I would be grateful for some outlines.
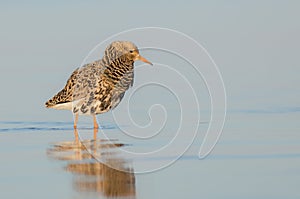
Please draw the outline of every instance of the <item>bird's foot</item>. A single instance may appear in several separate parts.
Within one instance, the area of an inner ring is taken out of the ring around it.
[[[93,129],[99,129],[99,126],[97,125],[93,127],[95,128]]]

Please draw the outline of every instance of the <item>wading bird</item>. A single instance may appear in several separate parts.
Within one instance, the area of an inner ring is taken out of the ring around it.
[[[153,64],[140,55],[137,47],[132,42],[126,41],[114,41],[106,49],[103,58],[101,59],[85,65],[75,70],[67,81],[65,87],[53,97],[44,104],[48,108],[71,110],[74,115],[74,128],[77,128],[78,115],[89,115],[93,116],[94,128],[98,130],[98,124],[95,116],[98,114],[104,113],[116,107],[122,99],[126,91],[133,85],[134,75],[134,62],[139,60],[152,65]]]

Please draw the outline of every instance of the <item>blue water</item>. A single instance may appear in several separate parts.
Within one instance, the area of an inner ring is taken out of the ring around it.
[[[151,166],[161,166],[176,158],[176,148],[172,149],[169,153],[160,153],[154,156],[137,157],[122,153],[125,151],[138,152],[152,151],[164,145],[169,138],[169,134],[148,141],[135,139],[120,132],[120,126],[104,121],[95,138],[91,123],[82,123],[78,131],[79,138],[77,142],[72,122],[44,122],[0,121],[0,155],[1,159],[0,170],[0,198],[147,198],[273,198],[300,198],[299,186],[300,180],[300,127],[298,123],[299,113],[272,113],[268,114],[246,113],[233,113],[228,116],[223,133],[218,143],[209,156],[202,160],[198,159],[199,147],[203,140],[203,133],[198,135],[189,149],[173,163],[155,171],[141,174],[137,172],[144,168]],[[209,123],[201,123],[199,131],[206,129]],[[176,146],[186,145],[186,140],[182,139]],[[130,131],[131,126],[124,125],[123,129]]]
[[[28,132],[41,131],[39,132],[48,131],[56,131],[69,130],[73,130],[73,122],[31,122],[11,121],[0,121],[0,133],[17,132]],[[118,126],[113,124],[102,124],[99,129],[114,129],[118,128]],[[85,123],[80,129],[92,129],[92,127],[88,126],[90,124]]]

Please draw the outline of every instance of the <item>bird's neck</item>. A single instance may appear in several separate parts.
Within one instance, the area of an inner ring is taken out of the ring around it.
[[[134,61],[132,60],[126,59],[128,58],[124,55],[116,58],[111,58],[106,55],[101,59],[101,65],[112,68],[116,69],[121,68],[119,67],[126,69],[124,70],[128,70],[133,69]]]
[[[115,59],[110,59],[106,56],[104,56],[101,61],[101,63],[104,67],[105,65],[104,74],[111,78],[116,80],[120,80],[123,76],[128,75],[128,73],[132,73],[133,71],[134,65],[134,61],[127,59],[126,60],[126,56],[121,56]]]

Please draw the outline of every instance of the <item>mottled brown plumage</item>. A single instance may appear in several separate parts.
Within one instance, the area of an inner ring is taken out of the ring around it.
[[[74,127],[76,128],[77,118],[78,120],[78,114],[94,115],[94,128],[98,128],[97,121],[96,123],[95,115],[106,112],[114,108],[119,104],[128,88],[133,85],[134,75],[134,61],[139,60],[152,64],[140,55],[139,54],[139,50],[133,43],[126,41],[117,41],[112,43],[108,46],[102,59],[95,61],[75,70],[68,80],[64,88],[52,98],[45,103],[47,108],[63,109],[72,110],[75,115]]]

